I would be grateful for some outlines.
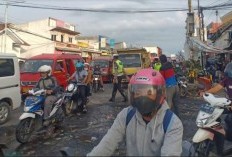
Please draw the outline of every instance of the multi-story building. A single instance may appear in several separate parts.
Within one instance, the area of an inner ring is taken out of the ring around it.
[[[75,37],[81,34],[75,30],[75,26],[66,22],[49,17],[49,18],[41,20],[29,22],[24,24],[14,24],[16,25],[10,24],[8,25],[6,33],[4,27],[0,27],[1,31],[0,32],[0,44],[2,52],[9,52],[17,54],[18,57],[22,58],[26,58],[43,53],[77,53],[81,54],[81,50],[77,43]],[[6,38],[4,37],[6,34]]]

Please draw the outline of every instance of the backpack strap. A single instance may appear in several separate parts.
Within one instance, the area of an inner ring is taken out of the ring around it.
[[[173,115],[173,112],[169,109],[167,109],[165,113],[164,119],[163,122],[164,133],[166,133],[171,120]],[[136,109],[133,107],[134,108],[129,108],[127,113],[126,120],[126,127],[127,127],[130,121],[135,114],[136,113]]]
[[[164,120],[163,118],[163,123],[164,133],[166,133],[168,128],[173,115],[173,112],[169,109],[167,109],[165,113]]]
[[[135,114],[136,113],[136,109],[133,107],[134,108],[129,108],[127,112],[126,121],[126,127],[127,127],[130,121]]]

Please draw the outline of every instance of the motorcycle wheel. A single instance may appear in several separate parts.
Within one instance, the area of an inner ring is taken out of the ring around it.
[[[183,87],[180,87],[180,96],[182,97],[186,97],[187,95],[187,89]]]
[[[204,141],[203,141],[199,143],[194,143],[194,146],[195,152],[193,156],[200,157],[208,157],[211,149],[211,142],[208,140]]]
[[[74,101],[73,100],[69,100],[65,105],[65,114],[69,115],[69,113],[70,115],[73,110],[73,107],[74,103],[73,105]]]
[[[16,129],[16,140],[21,143],[23,144],[29,142],[31,136],[34,130],[34,119],[32,118],[27,118],[22,120],[21,120]]]
[[[93,85],[92,89],[95,94],[97,91],[97,87],[96,83],[93,83]]]

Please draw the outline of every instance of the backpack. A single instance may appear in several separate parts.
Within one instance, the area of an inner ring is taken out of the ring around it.
[[[172,118],[173,112],[169,109],[167,109],[165,113],[165,114],[163,122],[164,133],[166,133],[167,130],[170,122]],[[127,127],[130,121],[135,114],[136,113],[136,109],[134,108],[129,109],[131,108],[129,108],[127,113],[126,122],[126,127]]]

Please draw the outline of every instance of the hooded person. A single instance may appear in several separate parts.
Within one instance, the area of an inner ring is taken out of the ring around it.
[[[177,116],[179,116],[178,102],[179,98],[179,89],[177,81],[175,72],[173,66],[171,62],[168,62],[166,55],[165,56],[164,54],[159,57],[161,63],[160,72],[164,78],[165,79],[166,87],[166,96],[167,102],[170,107]]]
[[[129,107],[123,109],[117,116],[113,124],[101,141],[87,156],[111,156],[122,140],[126,137],[126,156],[180,156],[182,151],[182,144],[183,128],[182,124],[180,120],[169,108],[165,100],[165,82],[161,74],[157,71],[155,71],[151,68],[148,69],[143,69],[134,74],[130,80],[128,89],[128,93],[130,105]],[[165,118],[170,114],[169,118]]]

